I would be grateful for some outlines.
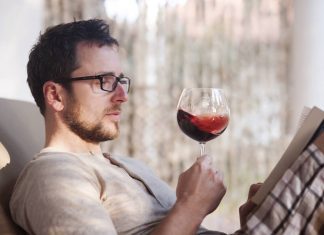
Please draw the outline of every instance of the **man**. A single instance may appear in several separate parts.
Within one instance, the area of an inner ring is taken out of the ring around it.
[[[110,36],[108,25],[100,20],[87,20],[58,25],[47,30],[32,49],[27,67],[28,83],[36,103],[45,119],[46,135],[45,146],[24,169],[17,181],[10,203],[13,220],[30,234],[171,234],[220,233],[203,230],[199,227],[205,216],[217,208],[226,191],[220,174],[212,169],[210,160],[208,156],[201,157],[185,172],[179,178],[176,194],[146,167],[133,159],[106,155],[101,152],[100,142],[114,139],[118,136],[122,105],[129,99],[127,95],[130,85],[130,79],[123,74],[118,51],[118,42]]]

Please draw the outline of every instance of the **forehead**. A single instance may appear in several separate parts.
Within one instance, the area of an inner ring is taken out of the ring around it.
[[[117,74],[121,72],[121,64],[118,47],[115,45],[108,46],[106,45],[100,46],[97,44],[91,43],[79,43],[76,48],[76,54],[77,66],[76,70],[72,74],[76,74],[83,73],[80,75],[84,76],[88,75],[92,75],[104,72],[113,72]]]

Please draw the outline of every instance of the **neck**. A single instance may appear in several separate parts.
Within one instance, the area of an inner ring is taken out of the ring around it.
[[[68,128],[67,126],[60,122],[52,122],[45,119],[46,132],[46,136],[45,147],[54,147],[63,151],[78,153],[90,152],[94,154],[98,154],[102,153],[99,142],[97,143],[88,142],[82,139]]]

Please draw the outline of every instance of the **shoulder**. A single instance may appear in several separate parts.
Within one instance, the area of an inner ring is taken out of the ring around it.
[[[77,157],[72,154],[61,152],[63,153],[57,152],[52,153],[40,153],[35,156],[33,160],[28,163],[23,169],[19,176],[17,182],[27,178],[30,180],[34,178],[37,179],[43,179],[47,177],[52,177],[53,175],[64,174],[73,174],[73,172],[81,170],[87,170],[87,168]]]
[[[40,192],[47,193],[51,193],[55,194],[60,192],[59,189],[56,193],[56,189],[70,187],[77,182],[82,182],[90,184],[96,188],[98,188],[99,183],[97,182],[95,174],[89,167],[72,154],[55,152],[56,153],[47,153],[45,154],[41,153],[35,156],[35,158],[26,165],[19,176],[14,187],[12,198],[18,195],[28,195],[28,193]]]
[[[55,228],[52,232],[63,230],[58,234],[65,234],[69,231],[79,231],[79,229],[87,228],[91,230],[97,229],[87,225],[91,222],[88,218],[97,217],[98,221],[103,221],[108,222],[105,228],[109,227],[114,228],[109,222],[109,217],[100,204],[101,186],[99,181],[93,169],[87,165],[87,161],[81,161],[79,156],[67,153],[58,153],[53,153],[39,154],[24,168],[19,177],[14,188],[10,201],[10,209],[13,220],[27,231],[48,231]],[[45,234],[44,232],[40,232],[37,234]],[[84,227],[80,226],[82,223]],[[94,232],[91,234],[98,234]]]
[[[37,154],[33,160],[26,165],[20,174],[15,184],[11,198],[11,203],[22,202],[26,199],[37,198],[37,197],[42,198],[58,196],[69,191],[78,190],[81,186],[89,190],[96,192],[100,191],[100,186],[95,174],[88,166],[79,160],[77,156],[72,156],[74,154],[54,152],[56,153]]]

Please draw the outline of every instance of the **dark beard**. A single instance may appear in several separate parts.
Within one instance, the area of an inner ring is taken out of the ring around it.
[[[119,127],[118,123],[114,123],[115,127],[117,131],[106,130],[100,122],[94,125],[90,124],[92,123],[87,123],[79,119],[80,115],[80,106],[75,102],[73,98],[71,98],[63,114],[64,121],[72,132],[73,132],[86,142],[97,143],[115,139],[119,134]]]

